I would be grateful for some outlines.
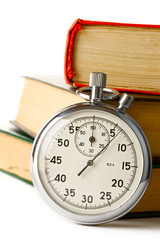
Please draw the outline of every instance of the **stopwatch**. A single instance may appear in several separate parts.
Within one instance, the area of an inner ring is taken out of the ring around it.
[[[89,101],[73,105],[63,109],[50,118],[37,135],[34,142],[31,155],[31,174],[34,185],[41,195],[50,206],[62,215],[77,223],[91,225],[100,224],[112,221],[121,217],[132,209],[142,197],[148,186],[151,174],[152,159],[149,144],[145,135],[140,127],[126,112],[133,100],[133,97],[124,93],[119,100],[119,103],[117,107],[111,105],[106,102],[117,97],[119,93],[115,90],[106,88],[106,74],[97,72],[90,73],[90,86],[85,88],[81,88],[77,90],[77,94]]]

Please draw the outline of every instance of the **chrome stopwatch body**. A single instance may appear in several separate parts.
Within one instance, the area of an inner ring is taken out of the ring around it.
[[[148,142],[142,130],[139,126],[130,116],[125,113],[125,109],[130,105],[132,99],[126,95],[121,98],[118,108],[101,103],[103,96],[102,89],[95,89],[91,96],[92,101],[88,103],[80,103],[66,108],[54,115],[45,125],[40,131],[35,140],[33,145],[31,161],[31,169],[33,182],[43,198],[57,211],[75,222],[83,224],[98,224],[108,222],[121,217],[134,207],[143,195],[148,185],[151,174],[151,154]],[[115,95],[115,91],[110,93]]]

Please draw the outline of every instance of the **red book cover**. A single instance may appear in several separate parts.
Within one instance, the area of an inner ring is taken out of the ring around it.
[[[87,20],[77,19],[72,25],[69,30],[68,33],[66,42],[66,46],[64,64],[64,72],[66,83],[71,84],[72,84],[76,87],[80,87],[85,86],[85,85],[81,83],[77,83],[73,81],[73,79],[76,75],[76,71],[73,67],[73,56],[74,44],[77,33],[77,32],[81,32],[84,26],[91,25],[89,26],[98,25],[104,25],[117,26],[130,27],[134,27],[139,28],[137,27],[150,28],[160,28],[160,25],[155,25],[139,24],[119,23],[113,22],[109,22],[91,21]],[[119,88],[115,88],[116,90],[130,92],[136,93],[149,94],[160,95],[160,91],[153,91],[132,89]]]

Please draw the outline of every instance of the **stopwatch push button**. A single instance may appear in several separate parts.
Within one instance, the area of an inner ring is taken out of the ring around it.
[[[119,101],[119,106],[117,108],[118,111],[125,112],[127,108],[128,109],[129,108],[134,99],[132,96],[125,93],[123,94],[122,95]]]

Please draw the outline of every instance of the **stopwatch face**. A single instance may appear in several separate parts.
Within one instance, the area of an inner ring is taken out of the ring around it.
[[[52,118],[41,131],[35,142],[33,152],[33,162],[32,169],[33,181],[45,199],[55,208],[60,212],[77,222],[83,223],[94,224],[105,222],[115,219],[127,212],[133,207],[143,194],[147,186],[150,173],[149,166],[149,152],[145,138],[136,125],[130,122],[126,116],[121,117],[114,109],[102,107],[95,107],[82,105],[82,106],[70,108],[63,112]]]

